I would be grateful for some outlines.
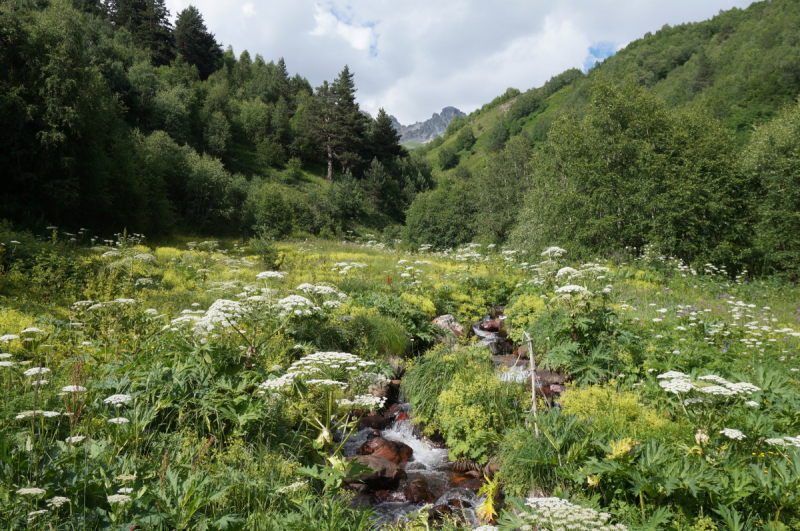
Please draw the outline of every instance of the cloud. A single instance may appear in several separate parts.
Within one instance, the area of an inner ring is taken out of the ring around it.
[[[490,3],[483,0],[322,0],[318,3],[285,0],[253,1],[240,4],[241,12],[218,0],[165,0],[173,15],[191,3],[203,13],[207,26],[225,46],[231,45],[237,54],[247,49],[253,57],[258,53],[268,61],[284,57],[291,73],[297,72],[317,87],[325,80],[333,80],[346,63],[354,73],[360,105],[374,115],[380,106],[406,124],[425,119],[450,104],[468,113],[513,86],[521,90],[542,85],[547,79],[570,68],[589,68],[628,43],[665,25],[709,19],[721,9],[748,6],[751,0],[673,0],[669,3],[658,0],[513,0]]]
[[[316,36],[336,36],[340,37],[350,44],[351,47],[356,50],[373,50],[373,55],[376,54],[375,50],[377,38],[374,32],[374,27],[367,25],[361,26],[344,22],[338,18],[333,9],[324,7],[317,3],[315,17],[316,25],[309,35]]]

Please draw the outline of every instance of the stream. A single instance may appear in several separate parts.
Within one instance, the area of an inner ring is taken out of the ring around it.
[[[392,524],[404,521],[428,505],[428,523],[433,527],[447,516],[459,520],[473,529],[481,525],[475,511],[484,498],[476,495],[484,482],[483,474],[476,471],[460,471],[449,458],[446,446],[425,437],[411,424],[412,406],[399,397],[383,415],[370,415],[359,422],[360,429],[350,437],[343,448],[343,455],[349,459],[374,460],[368,466],[376,471],[377,478],[363,479],[363,485],[352,485],[357,492],[354,502],[371,505],[377,521]],[[564,376],[539,369],[533,377],[525,346],[516,350],[505,332],[503,307],[493,307],[484,319],[472,324],[470,332],[479,337],[484,346],[490,350],[500,380],[506,382],[535,382],[537,390],[547,399],[564,391]],[[457,337],[465,332],[450,314],[434,319],[435,324],[450,331]],[[393,384],[398,392],[400,381],[394,380]]]
[[[474,509],[483,501],[475,494],[482,481],[456,472],[453,468],[454,463],[449,460],[447,448],[438,445],[416,434],[410,420],[405,419],[394,422],[390,427],[380,431],[380,437],[389,441],[403,443],[413,450],[412,458],[403,466],[407,476],[394,491],[377,491],[372,508],[381,522],[394,523],[402,521],[410,514],[418,511],[426,504],[433,504],[432,516],[448,514],[459,517],[474,527],[480,526]],[[353,456],[362,445],[375,435],[373,429],[365,428],[353,435],[344,446],[344,456]],[[422,485],[417,491],[425,500],[408,500],[407,486],[411,484]],[[410,403],[401,403],[402,412],[408,414],[412,408]],[[467,484],[470,488],[459,487],[458,484]]]

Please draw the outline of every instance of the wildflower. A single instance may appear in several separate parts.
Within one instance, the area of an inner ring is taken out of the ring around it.
[[[703,445],[707,443],[710,439],[707,430],[703,429],[698,429],[695,435],[695,439],[698,445]]]
[[[658,375],[657,378],[662,379],[671,379],[680,378],[687,379],[690,377],[689,376],[683,373],[675,371],[669,371],[669,372]]]
[[[27,376],[32,376],[45,374],[52,371],[49,370],[51,369],[40,367],[36,367],[38,368],[34,368],[26,370],[23,374]]]
[[[270,278],[274,278],[283,279],[286,273],[277,272],[273,271],[265,271],[256,275],[256,279],[265,280]]]
[[[73,393],[82,392],[86,391],[86,388],[78,385],[70,385],[62,388],[62,392],[67,393]]]
[[[292,492],[297,490],[301,488],[307,484],[307,481],[299,481],[286,486],[276,490],[277,493],[281,493]]]
[[[718,432],[724,435],[731,439],[738,440],[742,440],[747,437],[740,431],[735,429],[726,428]]]
[[[583,292],[587,292],[588,290],[582,286],[574,285],[568,285],[559,288],[554,291],[557,293],[568,293]]]
[[[125,487],[121,488],[118,491],[119,494],[128,494],[132,493],[134,489],[132,488],[123,488]]]
[[[7,343],[13,340],[15,340],[19,339],[19,335],[9,334],[5,334],[7,335],[0,336],[0,341],[6,342]]]
[[[20,332],[22,334],[40,334],[44,333],[44,331],[38,328],[34,327],[30,327],[25,329]]]
[[[131,481],[135,480],[138,477],[135,475],[127,474],[123,474],[115,477],[116,480],[124,482]]]
[[[78,443],[83,441],[86,437],[84,436],[73,436],[65,439],[65,442],[70,443]]]
[[[70,503],[72,501],[70,499],[65,497],[60,496],[56,496],[46,501],[49,507],[60,508],[62,505]]]
[[[42,489],[33,487],[28,487],[30,488],[23,488],[16,491],[17,494],[24,495],[37,495],[44,494],[46,491]]]
[[[110,504],[123,504],[128,503],[132,501],[131,497],[125,494],[116,494],[107,496],[107,499]]]
[[[104,403],[109,404],[115,405],[116,407],[120,407],[125,404],[129,403],[132,399],[131,395],[121,394],[115,394],[104,399]]]
[[[122,417],[118,417],[116,418],[112,418],[107,421],[108,423],[117,424],[125,424],[129,422],[130,421],[126,418]]]
[[[684,392],[688,392],[696,388],[687,380],[679,379],[672,380],[666,380],[659,383],[660,386],[665,389],[665,391],[677,394]]]
[[[10,367],[15,365],[15,362],[9,361],[0,361],[0,367]]]
[[[8,353],[0,353],[0,359],[4,359],[12,357],[12,354]]]
[[[29,521],[39,515],[41,515],[49,512],[49,510],[47,509],[43,509],[39,510],[28,512],[28,516],[33,518],[29,518]]]
[[[744,404],[750,407],[755,407],[755,408],[759,407],[759,403],[754,401],[746,401]]]

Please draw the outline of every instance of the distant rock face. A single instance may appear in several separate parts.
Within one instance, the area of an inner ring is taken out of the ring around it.
[[[392,123],[395,128],[401,135],[401,144],[412,142],[418,142],[425,143],[429,142],[435,138],[444,135],[447,127],[454,118],[466,116],[464,113],[453,107],[446,107],[439,113],[434,113],[431,118],[423,122],[418,122],[410,126],[401,125],[394,116],[390,116]]]

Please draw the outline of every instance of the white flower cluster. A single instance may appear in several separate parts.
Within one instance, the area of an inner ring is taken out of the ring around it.
[[[657,378],[663,380],[658,384],[667,391],[675,394],[684,393],[695,391],[715,396],[732,397],[739,395],[748,395],[762,390],[760,388],[747,382],[740,382],[732,383],[717,375],[708,375],[699,377],[695,382],[690,381],[690,376],[680,372],[674,371],[671,371],[658,375]],[[696,400],[690,401],[683,402],[687,405],[698,403],[702,403],[702,400]],[[715,382],[717,385],[705,383],[708,381]]]
[[[8,334],[0,336],[0,341],[7,343],[13,340],[18,340],[20,336],[13,334]]]
[[[567,294],[587,292],[589,291],[585,287],[577,285],[568,285],[557,288],[554,293],[563,293]]]
[[[116,494],[107,496],[107,499],[110,504],[123,504],[131,502],[132,498],[130,496],[123,494]]]
[[[780,438],[769,438],[764,441],[768,444],[778,446],[791,446],[800,447],[800,434],[796,437],[787,436]]]
[[[132,396],[125,394],[116,394],[108,397],[104,399],[104,403],[113,405],[119,407],[128,403],[132,400]]]
[[[258,386],[258,390],[259,394],[265,394],[285,389],[293,384],[296,374],[292,373],[289,373],[275,379],[265,381]]]
[[[35,367],[37,368],[32,368],[25,371],[24,372],[23,374],[27,376],[33,376],[45,374],[51,371],[49,370],[51,369],[40,367]]]
[[[46,491],[42,489],[33,487],[28,487],[30,488],[23,488],[16,491],[17,494],[24,495],[40,495],[45,493]]]
[[[282,279],[285,277],[286,273],[271,271],[264,271],[256,275],[256,279],[262,280],[266,280],[271,278],[275,278]]]
[[[68,498],[60,496],[56,496],[46,501],[48,507],[60,508],[62,505],[70,503],[71,500]]]
[[[313,302],[306,298],[298,295],[290,295],[276,302],[276,306],[281,310],[280,317],[284,317],[292,313],[296,315],[311,315],[315,311],[321,310]]]
[[[61,413],[53,411],[31,410],[21,412],[14,418],[19,419],[23,419],[31,417],[38,415],[42,415],[46,418],[52,418],[57,417],[61,415]]]
[[[731,439],[737,440],[741,441],[747,437],[739,430],[729,428],[725,428],[719,432],[719,433],[724,435]]]
[[[608,524],[610,514],[579,506],[559,498],[528,498],[526,504],[533,512],[522,512],[519,516],[524,520],[535,526],[540,531],[594,530],[609,531],[627,531],[627,527],[622,524]]]
[[[385,397],[375,397],[371,395],[355,395],[352,400],[345,399],[337,400],[337,404],[341,407],[357,409],[364,409],[372,411],[380,409],[384,406],[386,399]]]

